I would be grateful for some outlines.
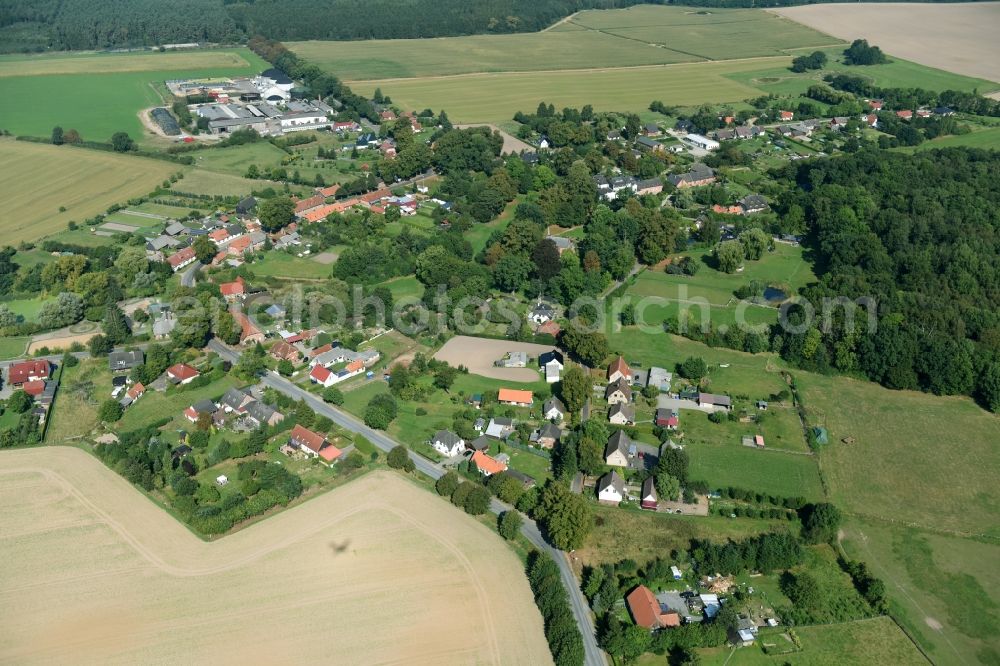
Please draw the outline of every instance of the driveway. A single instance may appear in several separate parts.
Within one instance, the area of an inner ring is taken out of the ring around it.
[[[696,410],[704,412],[708,412],[712,410],[702,408],[696,401],[688,399],[673,398],[667,395],[660,395],[657,399],[657,407],[667,409],[685,409]]]

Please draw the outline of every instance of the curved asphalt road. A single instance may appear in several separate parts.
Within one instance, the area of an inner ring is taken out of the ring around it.
[[[521,532],[539,550],[549,554],[559,567],[562,581],[567,591],[571,607],[583,639],[586,666],[606,666],[604,655],[597,644],[593,619],[588,605],[567,559],[566,554],[545,542],[536,523],[526,518]],[[339,426],[362,435],[386,453],[399,444],[383,432],[370,428],[353,416],[328,404],[274,372],[268,372],[262,379],[262,385],[276,390],[296,400],[303,400],[317,413],[327,417]],[[445,471],[441,466],[411,451],[410,456],[418,470],[433,479],[443,476]],[[239,359],[240,353],[216,339],[212,339],[206,347],[234,365]],[[490,508],[497,515],[512,508],[508,505],[493,497]],[[196,270],[189,269],[192,280]],[[188,274],[182,275],[182,283]]]

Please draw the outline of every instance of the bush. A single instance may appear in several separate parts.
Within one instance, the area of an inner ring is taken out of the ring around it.
[[[105,423],[112,423],[121,419],[123,412],[123,406],[116,400],[110,399],[103,402],[98,413],[100,420]]]
[[[519,533],[523,522],[523,520],[518,512],[513,510],[507,510],[499,517],[498,531],[502,537],[508,540],[514,540]]]
[[[327,387],[322,394],[322,398],[325,402],[339,406],[344,404],[344,397],[342,391],[335,387]]]

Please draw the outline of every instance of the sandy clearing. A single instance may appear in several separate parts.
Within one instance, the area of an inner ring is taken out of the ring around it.
[[[26,354],[32,354],[44,347],[53,350],[61,350],[70,348],[73,343],[78,342],[85,345],[91,338],[100,333],[100,329],[87,333],[42,339],[35,339],[29,344]]]
[[[515,137],[494,124],[483,123],[477,124],[456,124],[455,127],[459,129],[478,127],[488,127],[494,131],[498,132],[502,135],[504,140],[502,148],[502,154],[511,154],[525,152],[536,152],[535,147]]]
[[[0,587],[0,662],[7,663],[399,663],[551,663],[538,614],[518,559],[486,528],[442,500],[392,473],[375,473],[217,541],[203,542],[89,454],[74,448],[50,447],[0,452],[0,502],[21,498],[0,515],[0,551],[5,555]],[[33,523],[20,517],[29,513],[39,519]]]
[[[536,364],[523,368],[500,368],[493,365],[495,361],[501,359],[507,352],[524,351],[531,357],[536,357],[541,353],[553,350],[552,346],[529,343],[464,336],[457,336],[447,341],[434,355],[435,359],[446,361],[452,366],[465,365],[471,373],[491,378],[519,382],[532,382],[539,381],[541,377]]]
[[[1000,41],[995,34],[1000,23],[1000,2],[981,3],[910,4],[904,3],[818,4],[768,10],[807,26],[847,41],[864,38],[879,46],[890,55],[951,72],[1000,82]]]
[[[312,257],[313,261],[325,265],[333,264],[337,260],[338,254],[334,252],[324,252],[316,254]]]
[[[131,233],[140,229],[140,227],[113,222],[108,222],[103,224],[100,228],[104,230],[108,230],[118,232]]]

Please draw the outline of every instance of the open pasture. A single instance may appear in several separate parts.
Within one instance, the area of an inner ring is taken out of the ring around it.
[[[3,452],[0,456],[0,498],[6,508],[0,520],[5,565],[0,590],[5,602],[0,610],[0,660],[5,662],[144,663],[169,655],[178,661],[229,664],[252,662],[421,663],[551,663],[540,620],[519,561],[491,531],[456,508],[392,473],[375,473],[217,541],[202,542],[93,457],[75,448],[54,447]]]
[[[5,203],[0,219],[0,228],[7,244],[35,240],[65,228],[70,219],[81,223],[87,218],[104,211],[112,204],[146,194],[177,169],[177,165],[166,162],[65,146],[61,147],[0,139],[0,197]],[[67,208],[65,212],[59,212],[60,206]]]
[[[1000,82],[1000,42],[996,38],[996,27],[1000,21],[1000,3],[994,2],[936,4],[906,3],[816,4],[770,10],[775,13],[815,29],[847,41],[864,38],[881,47],[886,53],[939,69]]]
[[[168,79],[251,76],[266,68],[268,64],[245,48],[224,50],[188,52],[173,54],[116,54],[112,55],[78,54],[63,54],[58,58],[47,56],[13,56],[0,60],[0,116],[3,128],[15,134],[48,137],[54,125],[76,129],[85,140],[106,141],[117,131],[125,131],[138,141],[153,137],[145,130],[138,115],[141,109],[163,104],[163,100],[153,85]],[[153,63],[162,63],[157,69],[148,69]]]

